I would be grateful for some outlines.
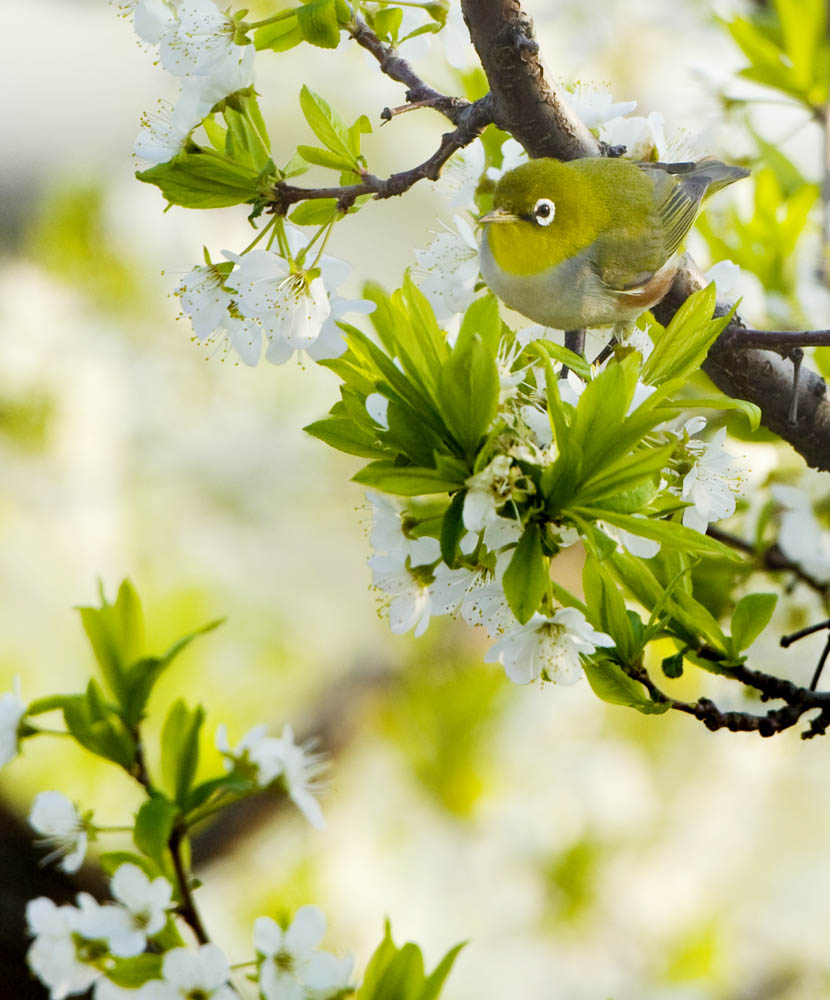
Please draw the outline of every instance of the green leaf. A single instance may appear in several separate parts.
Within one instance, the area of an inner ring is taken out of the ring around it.
[[[734,308],[724,316],[713,318],[716,302],[716,288],[714,282],[690,295],[674,316],[670,324],[657,338],[654,349],[642,368],[642,380],[648,384],[659,385],[669,379],[685,377],[698,369],[707,355],[709,348],[729,322],[734,312]]]
[[[303,42],[303,35],[297,19],[297,8],[292,8],[281,12],[282,16],[280,20],[261,27],[254,32],[254,45],[257,50],[269,49],[275,51],[286,51]]]
[[[143,855],[128,851],[110,851],[98,855],[96,860],[110,878],[120,866],[128,863],[136,865],[144,871],[148,878],[153,879],[162,873],[158,865]]]
[[[734,652],[738,653],[747,649],[761,633],[768,623],[774,611],[777,601],[777,595],[772,593],[753,593],[744,596],[737,604],[732,616],[730,629]]]
[[[437,967],[427,978],[417,1000],[434,1000],[438,997],[460,951],[466,946],[467,942],[460,942],[446,953]]]
[[[398,35],[402,21],[403,15],[403,10],[399,7],[388,7],[377,10],[374,15],[373,22],[374,30],[378,37],[391,43],[396,44],[398,40]]]
[[[683,668],[684,656],[682,652],[679,652],[670,656],[666,657],[662,660],[661,667],[662,671],[666,677],[674,679],[679,678],[683,673]]]
[[[651,518],[641,518],[598,507],[573,507],[574,513],[585,518],[593,520],[604,520],[613,525],[639,536],[652,539],[661,543],[687,552],[718,557],[740,562],[743,557],[725,545],[708,536],[687,527],[676,521]]]
[[[301,90],[300,99],[301,108],[306,119],[313,132],[326,148],[348,159],[353,169],[357,165],[350,148],[348,130],[342,118],[323,98],[304,85]]]
[[[649,697],[641,684],[626,674],[619,665],[607,659],[597,661],[585,660],[583,666],[586,676],[593,691],[602,700],[608,703],[633,708],[644,714],[662,714],[670,708],[669,702],[656,702]]]
[[[134,829],[134,840],[137,848],[158,864],[163,869],[165,868],[167,848],[178,813],[177,807],[164,796],[155,795],[142,804],[137,813]]]
[[[200,636],[212,631],[222,624],[225,619],[217,619],[206,624],[179,639],[161,656],[142,658],[130,666],[124,680],[124,695],[123,704],[124,718],[127,725],[135,725],[142,719],[148,699],[157,680],[178,655]]]
[[[373,953],[367,965],[361,986],[357,994],[357,1000],[374,1000],[377,996],[378,987],[383,974],[390,962],[397,953],[397,949],[391,937],[391,925],[387,918],[384,927],[384,937]]]
[[[529,350],[554,360],[560,361],[582,378],[589,381],[592,376],[590,364],[584,358],[572,351],[551,341],[539,339],[529,345]]]
[[[298,145],[297,152],[306,162],[339,171],[354,170],[354,157],[308,145]]]
[[[543,554],[540,529],[538,523],[532,522],[526,528],[514,552],[503,578],[503,585],[508,604],[519,622],[524,625],[537,610],[542,599],[547,591],[549,578],[549,561]]]
[[[115,603],[110,605],[107,601],[101,588],[101,604],[99,608],[84,606],[78,608],[83,626],[105,680],[113,693],[120,702],[123,692],[124,672],[128,664],[141,653],[144,641],[144,628],[142,611],[138,596],[130,581],[125,579],[120,585]]]
[[[486,433],[497,412],[499,393],[499,377],[495,362],[480,337],[476,336],[469,340],[462,351],[454,351],[449,361],[442,366],[438,383],[438,403],[449,430],[466,454],[472,459],[482,436]]]
[[[423,467],[409,466],[397,466],[391,461],[375,461],[365,467],[352,478],[356,482],[394,495],[415,496],[454,492],[464,486],[464,478],[447,479],[436,470]]]
[[[204,720],[204,710],[201,705],[191,710],[181,698],[171,706],[163,728],[161,744],[162,748],[161,767],[165,785],[180,806],[184,806],[191,788],[198,764],[199,750],[199,733]]]
[[[156,185],[169,203],[191,208],[204,209],[225,207],[249,203],[268,193],[271,186],[258,170],[238,164],[229,158],[212,150],[196,148],[188,150],[167,162],[136,173],[136,177],[144,182]]]
[[[442,558],[449,568],[455,568],[457,564],[458,545],[465,532],[463,520],[463,508],[467,490],[461,490],[455,494],[442,520],[440,542]]]
[[[106,977],[119,987],[126,989],[137,989],[150,980],[162,978],[162,969],[163,954],[142,954],[131,958],[115,958],[114,964],[107,970]]]
[[[622,659],[628,663],[641,652],[636,647],[634,634],[624,601],[616,583],[595,557],[590,556],[586,560],[583,570],[583,588],[590,618],[597,628],[611,636]]]
[[[659,409],[666,409],[680,411],[696,408],[739,411],[746,417],[751,431],[757,431],[760,425],[761,415],[760,407],[748,401],[723,396],[719,397],[685,398],[678,400],[667,400],[659,404]]]
[[[310,0],[296,10],[297,23],[304,40],[316,46],[327,48],[336,48],[339,43],[340,31],[335,0]]]
[[[482,341],[490,357],[495,358],[498,351],[503,325],[501,320],[497,298],[491,293],[474,300],[464,314],[453,353],[463,354],[477,336]]]
[[[108,704],[100,687],[94,680],[90,680],[85,694],[67,697],[62,706],[66,726],[76,741],[91,752],[113,762],[130,771],[135,760],[136,747],[132,737],[114,708]]]
[[[333,219],[339,213],[337,199],[333,198],[307,200],[296,207],[289,216],[290,220],[297,225],[306,225],[321,226]]]
[[[387,964],[372,1000],[414,1000],[424,980],[424,968],[422,954],[418,946],[411,942],[403,945]]]
[[[305,427],[305,432],[340,451],[361,457],[373,459],[388,459],[388,452],[379,445],[376,437],[357,426],[352,420],[336,417],[329,417],[315,422]]]

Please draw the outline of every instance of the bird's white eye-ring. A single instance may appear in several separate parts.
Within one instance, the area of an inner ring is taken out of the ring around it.
[[[554,219],[556,210],[555,204],[551,199],[545,198],[539,198],[534,205],[533,213],[535,221],[540,225],[545,227],[551,224]]]

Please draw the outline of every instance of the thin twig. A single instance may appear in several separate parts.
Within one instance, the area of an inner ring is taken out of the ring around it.
[[[360,183],[338,187],[306,188],[280,183],[275,186],[269,211],[282,215],[295,203],[307,200],[336,199],[338,211],[345,212],[362,196],[370,195],[378,200],[401,195],[419,181],[424,179],[437,180],[444,165],[457,150],[470,144],[491,121],[491,102],[487,96],[467,107],[460,123],[453,131],[443,135],[438,150],[422,163],[412,168],[395,173],[386,178],[380,178],[368,173]]]
[[[397,82],[404,84],[407,88],[406,100],[408,104],[431,107],[440,112],[454,124],[458,126],[463,111],[471,105],[466,99],[442,94],[427,84],[421,79],[407,60],[401,57],[393,46],[380,40],[361,18],[356,17],[352,26],[347,29],[354,40],[377,60],[382,72]]]
[[[210,940],[202,922],[191,891],[189,874],[185,871],[184,862],[182,856],[182,844],[185,834],[180,829],[174,829],[169,841],[169,847],[171,852],[174,868],[182,899],[179,909],[182,917],[191,928],[200,944],[206,944]]]
[[[830,584],[824,583],[805,571],[799,564],[789,559],[776,543],[764,549],[760,549],[737,536],[718,528],[714,525],[710,525],[706,531],[709,536],[739,551],[754,557],[764,569],[773,572],[790,572],[797,578],[826,599],[830,594]]]

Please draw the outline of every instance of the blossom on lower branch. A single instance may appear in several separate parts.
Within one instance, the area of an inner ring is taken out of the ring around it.
[[[291,726],[286,723],[280,738],[266,736],[266,725],[257,725],[245,735],[234,751],[230,748],[225,727],[223,723],[217,729],[216,744],[225,759],[226,771],[234,770],[263,788],[279,781],[284,787],[285,792],[300,810],[311,825],[320,830],[325,829],[325,821],[315,795],[319,782],[319,776],[326,766],[323,755],[314,751],[311,743],[296,744]]]
[[[146,982],[137,995],[138,1000],[189,1000],[193,997],[198,997],[202,1000],[237,1000],[239,994],[227,983],[230,973],[228,960],[220,948],[209,943],[200,946],[196,951],[185,948],[175,948],[165,954],[162,964],[162,979]]]
[[[574,683],[581,675],[579,654],[592,654],[598,647],[614,646],[614,640],[606,634],[593,629],[578,608],[560,608],[551,618],[536,612],[527,623],[507,630],[485,656],[485,662],[501,662],[509,678],[519,684],[529,683],[540,677],[566,685]]]
[[[288,928],[284,929],[270,917],[258,917],[254,924],[254,944],[258,957],[260,991],[266,1000],[305,1000],[310,996],[332,996],[347,988],[352,974],[353,962],[351,956],[341,959],[317,948],[325,932],[326,923],[323,914],[317,907],[308,905],[300,908]]]
[[[29,818],[30,825],[40,834],[39,842],[52,848],[52,852],[44,858],[44,864],[61,857],[59,867],[69,874],[77,872],[83,862],[88,842],[87,824],[84,818],[80,816],[74,805],[68,798],[58,791],[45,791],[38,794],[33,803]]]

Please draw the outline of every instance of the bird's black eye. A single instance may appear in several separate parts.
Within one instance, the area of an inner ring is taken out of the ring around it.
[[[548,226],[553,220],[555,216],[555,204],[551,199],[545,198],[541,198],[536,201],[533,211],[533,215],[536,223],[542,226]]]

